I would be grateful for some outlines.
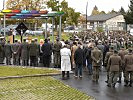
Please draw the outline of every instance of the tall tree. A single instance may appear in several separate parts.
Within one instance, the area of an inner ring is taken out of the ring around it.
[[[8,0],[6,3],[6,8],[8,9],[12,9],[10,10],[14,9],[27,10],[38,10],[42,8],[42,0]]]
[[[95,15],[99,14],[99,11],[97,6],[95,4],[95,6],[92,11],[92,14],[90,15]]]
[[[123,15],[127,14],[126,13],[123,7],[120,7],[122,8],[118,11]]]
[[[128,11],[125,15],[124,17],[126,22],[126,24],[133,24],[133,0],[130,0],[129,10]]]

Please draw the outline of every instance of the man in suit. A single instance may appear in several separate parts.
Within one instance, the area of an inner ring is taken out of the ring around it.
[[[47,39],[45,39],[45,43],[43,44],[41,49],[43,53],[43,61],[44,67],[50,67],[50,61],[52,53],[52,48],[51,44],[49,44]]]
[[[18,45],[18,40],[15,40],[15,43],[12,44],[11,48],[13,55],[13,65],[19,65],[19,61],[20,51],[20,47],[21,47],[19,43]]]

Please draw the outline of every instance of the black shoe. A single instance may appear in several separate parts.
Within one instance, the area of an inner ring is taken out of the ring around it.
[[[104,81],[107,83],[108,83],[108,81]]]
[[[129,84],[130,87],[132,87],[132,84]]]
[[[115,88],[115,83],[111,86]]]
[[[116,81],[119,83],[121,83],[121,80],[118,80],[120,81]]]
[[[128,87],[128,84],[123,85],[126,87]]]
[[[111,85],[109,84],[106,85],[109,87],[111,87]]]

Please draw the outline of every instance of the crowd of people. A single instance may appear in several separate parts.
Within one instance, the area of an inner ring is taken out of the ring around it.
[[[89,75],[92,75],[92,81],[94,82],[98,82],[99,78],[99,71],[100,71],[102,67],[106,69],[107,73],[107,78],[106,82],[108,87],[115,87],[115,86],[117,82],[117,78],[119,83],[121,82],[122,74],[123,73],[124,78],[125,86],[132,86],[133,82],[133,36],[126,32],[111,32],[107,33],[99,32],[85,32],[87,33],[82,33],[77,36],[77,34],[73,34],[73,35],[70,39],[65,41],[58,38],[56,38],[56,42],[52,43],[49,38],[44,40],[40,38],[40,44],[37,39],[32,39],[31,43],[29,43],[27,39],[23,39],[23,40],[22,44],[19,40],[17,40],[12,44],[11,45],[9,40],[7,43],[0,42],[0,63],[3,64],[5,58],[6,60],[6,64],[9,65],[14,64],[12,65],[33,66],[39,66],[40,63],[43,63],[43,66],[46,67],[54,66],[56,68],[61,68],[62,74],[62,79],[68,79],[70,78],[69,71],[73,70],[74,72],[74,77],[77,78],[82,78],[83,70],[83,68],[87,67]],[[13,63],[11,63],[11,58],[13,59]],[[52,64],[53,61],[53,66]]]

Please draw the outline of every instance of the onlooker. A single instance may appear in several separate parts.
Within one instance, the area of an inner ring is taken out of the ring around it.
[[[70,49],[67,48],[67,44],[65,44],[63,48],[60,50],[61,60],[61,67],[62,75],[62,79],[66,79],[65,76],[65,72],[67,72],[67,80],[70,76],[69,75],[69,71],[71,71],[71,60],[70,62],[71,53]]]
[[[84,57],[84,53],[83,49],[80,48],[82,48],[81,45],[82,45],[81,42],[78,42],[78,47],[75,52],[74,55],[74,60],[76,65],[75,70],[75,77],[78,77],[78,73],[80,78],[82,78],[82,73],[83,63]]]

